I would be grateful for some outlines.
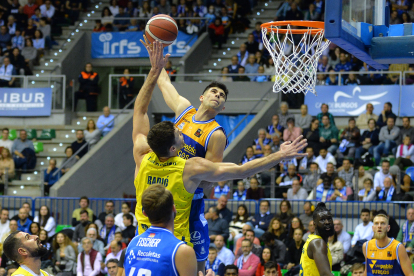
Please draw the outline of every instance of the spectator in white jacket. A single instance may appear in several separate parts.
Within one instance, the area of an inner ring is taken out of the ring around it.
[[[354,235],[351,242],[352,246],[353,248],[359,240],[367,240],[367,241],[371,240],[373,236],[373,232],[372,227],[373,223],[370,220],[370,210],[365,208],[361,210],[361,217],[362,223],[358,224],[354,232]]]
[[[411,145],[411,138],[407,135],[406,134],[403,138],[403,144],[399,145],[397,149],[395,165],[399,166],[402,171],[404,170],[404,167],[411,166],[414,164],[414,147],[412,143]]]
[[[384,186],[383,183],[385,178],[388,178],[386,177],[392,178],[392,177],[389,171],[390,167],[390,162],[387,160],[383,160],[383,161],[381,165],[381,170],[376,173],[374,177],[374,189],[377,193],[378,192],[385,187]]]
[[[51,216],[49,208],[47,206],[43,205],[40,209],[39,211],[39,215],[34,218],[34,222],[40,223],[39,224],[41,229],[43,229],[47,231],[49,237],[51,237],[55,234],[56,224],[56,223],[53,217]]]
[[[121,213],[120,213],[115,216],[115,225],[117,225],[122,231],[125,230],[126,227],[123,222],[123,215],[128,213],[132,215],[133,219],[134,219],[133,224],[134,227],[137,227],[137,221],[135,215],[131,211],[130,203],[126,202],[122,203]]]

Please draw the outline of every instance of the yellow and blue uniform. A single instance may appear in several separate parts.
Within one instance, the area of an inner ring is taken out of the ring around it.
[[[33,276],[37,275],[31,269],[24,265],[20,265],[20,266],[13,274],[12,272],[12,276]],[[39,275],[47,276],[51,276],[48,273],[42,270],[40,270],[41,274]]]
[[[174,123],[177,128],[181,130],[184,138],[184,148],[179,151],[178,156],[186,160],[193,157],[200,157],[205,158],[210,138],[215,131],[222,131],[225,135],[225,130],[218,124],[214,118],[207,121],[199,121],[195,120],[196,109],[192,106],[188,106],[176,119]],[[208,256],[209,240],[207,220],[204,217],[204,210],[203,189],[198,188],[195,192],[191,207],[191,213],[189,218],[191,238],[198,261],[202,261],[206,260]],[[226,141],[226,148],[228,144],[228,141]]]
[[[367,276],[380,275],[384,275],[403,276],[404,274],[401,267],[398,253],[398,249],[401,243],[392,238],[388,245],[383,248],[378,247],[375,239],[371,240],[366,243],[366,257],[367,263],[366,267],[367,271]]]
[[[135,179],[134,183],[136,190],[137,203],[135,213],[138,223],[138,234],[143,234],[151,225],[147,216],[143,216],[141,200],[143,192],[152,184],[161,184],[172,193],[177,213],[174,222],[174,234],[179,240],[184,241],[191,246],[188,217],[190,216],[190,212],[193,195],[185,189],[182,177],[186,161],[179,157],[171,157],[165,162],[161,162],[153,151],[144,156],[140,166],[140,169]]]
[[[322,237],[318,235],[311,234],[306,241],[303,247],[303,248],[300,261],[300,271],[299,275],[302,276],[318,276],[320,275],[314,259],[309,258],[307,251],[309,245],[312,240],[317,239],[322,239]],[[332,256],[329,248],[328,246],[328,251],[327,255],[329,262],[330,266],[330,270],[332,270]]]

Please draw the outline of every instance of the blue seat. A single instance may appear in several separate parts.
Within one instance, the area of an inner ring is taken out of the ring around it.
[[[410,166],[412,167],[408,167],[406,170],[406,174],[410,176],[413,182],[414,180],[414,166]]]

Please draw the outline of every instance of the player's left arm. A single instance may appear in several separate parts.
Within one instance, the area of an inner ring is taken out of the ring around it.
[[[400,245],[398,248],[398,256],[400,261],[400,265],[404,273],[404,275],[409,276],[414,276],[413,268],[412,267],[411,262],[406,251],[405,245],[401,244]]]
[[[365,242],[362,247],[362,251],[365,258],[365,265],[364,276],[368,275],[367,274],[367,261],[366,250],[367,242]]]

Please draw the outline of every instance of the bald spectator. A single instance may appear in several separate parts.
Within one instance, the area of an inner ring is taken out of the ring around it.
[[[315,224],[313,220],[311,220],[308,224],[308,232],[307,232],[304,234],[302,239],[306,242],[307,239],[309,235],[314,234],[315,234]]]
[[[383,182],[383,187],[380,191],[377,196],[377,201],[386,201],[388,202],[397,200],[397,192],[396,192],[392,178],[388,177],[386,177]]]
[[[32,222],[28,217],[28,213],[26,209],[25,208],[21,208],[19,211],[19,219],[17,222],[18,226],[18,230],[23,232],[30,233],[30,226],[32,223]]]
[[[229,225],[227,221],[226,220],[219,217],[219,212],[217,208],[218,207],[210,207],[209,210],[209,219],[207,219],[208,223],[209,235],[211,241],[214,241],[217,235],[221,235],[227,240],[229,236]]]
[[[28,202],[24,202],[21,207],[22,208],[26,209],[27,213],[29,214],[28,216],[29,220],[34,221],[34,218],[35,217],[31,216],[32,211],[31,213],[31,208],[29,203]],[[17,214],[10,219],[18,221],[19,219],[19,214]]]
[[[225,240],[223,236],[221,235],[216,235],[216,237],[214,241],[214,244],[217,249],[217,258],[226,265],[233,264],[235,257],[232,251],[229,249],[225,247]]]
[[[225,219],[229,224],[232,220],[233,213],[226,207],[227,203],[227,199],[228,200],[226,196],[222,195],[218,200],[217,203],[217,207],[216,205],[219,215],[219,217]],[[205,215],[205,219],[207,219],[207,220],[211,218],[211,215],[208,211]]]
[[[107,106],[103,108],[103,112],[104,114],[99,117],[97,122],[97,126],[102,133],[102,136],[106,136],[114,127],[114,115],[110,114],[110,110],[108,106]]]
[[[312,220],[313,222],[313,211],[315,207],[309,202],[305,202],[304,206],[303,204],[303,209],[304,213],[302,213],[299,217],[299,218],[303,224],[304,225],[308,225]]]
[[[375,123],[378,119],[378,115],[374,114],[373,112],[374,108],[373,104],[369,103],[366,106],[366,113],[360,115],[357,119],[356,124],[358,128],[362,130],[366,130],[369,129],[368,122],[368,120],[373,119],[375,120]]]
[[[343,230],[343,225],[341,220],[339,219],[335,219],[334,222],[334,229],[337,235],[337,239],[342,243],[344,250],[344,254],[346,254],[348,252],[351,247],[351,236],[347,232]]]
[[[111,253],[109,253],[106,257],[106,261],[105,263],[101,263],[101,273],[105,274],[109,273],[108,272],[106,265],[109,260],[114,259],[118,260],[119,262],[122,252],[122,243],[123,242],[114,240],[110,242]]]

